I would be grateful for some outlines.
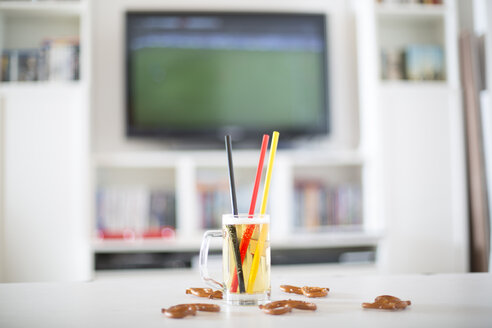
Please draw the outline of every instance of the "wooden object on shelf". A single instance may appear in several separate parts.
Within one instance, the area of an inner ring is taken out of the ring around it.
[[[469,220],[471,233],[470,236],[471,272],[488,272],[489,264],[490,238],[490,226],[487,189],[486,180],[484,151],[482,127],[482,120],[479,97],[479,93],[485,87],[481,85],[480,72],[480,65],[477,51],[478,47],[477,38],[468,31],[463,31],[460,36],[460,46],[462,77],[462,82],[464,89],[464,112],[466,127],[467,160],[468,174],[468,192],[470,204],[470,215]]]

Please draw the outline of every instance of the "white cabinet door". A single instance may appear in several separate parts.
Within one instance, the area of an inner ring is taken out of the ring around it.
[[[452,272],[467,272],[468,255],[465,165],[461,108],[459,92],[453,92],[444,85],[414,87],[410,86],[404,87],[388,87],[381,91],[380,95],[382,126],[382,142],[384,174],[381,181],[384,192],[386,237],[380,254],[385,270],[393,273]]]
[[[88,192],[88,111],[85,102],[84,90],[78,85],[60,87],[42,86],[21,86],[4,91],[2,112],[3,163],[3,255],[4,281],[12,282],[23,281],[61,281],[90,279],[91,273],[91,265],[89,229]]]
[[[3,208],[4,200],[4,172],[3,167],[4,163],[3,159],[4,151],[4,131],[5,133],[4,124],[4,97],[0,92],[0,282],[2,282],[6,279],[4,273],[5,269],[4,262],[5,246],[3,228],[4,223],[3,216],[4,212]]]

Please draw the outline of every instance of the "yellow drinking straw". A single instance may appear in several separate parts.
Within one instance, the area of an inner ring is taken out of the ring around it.
[[[254,285],[256,279],[259,266],[260,258],[265,246],[265,242],[268,234],[268,225],[264,223],[260,233],[259,240],[256,247],[247,286],[247,293],[252,294]],[[269,156],[264,188],[262,200],[261,204],[260,215],[264,215],[266,213],[266,209],[271,177],[278,141],[279,136],[279,132],[275,131],[273,133]]]

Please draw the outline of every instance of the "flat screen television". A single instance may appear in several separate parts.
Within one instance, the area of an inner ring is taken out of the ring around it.
[[[128,136],[145,136],[202,140],[223,140],[223,135],[230,132],[235,140],[258,140],[262,133],[279,130],[283,139],[299,136],[329,134],[329,107],[327,75],[327,16],[322,14],[271,13],[149,12],[126,12],[126,128]]]

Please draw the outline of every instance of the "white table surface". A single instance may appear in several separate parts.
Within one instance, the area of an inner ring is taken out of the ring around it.
[[[316,312],[296,310],[283,316],[272,316],[264,314],[256,306],[240,307],[228,306],[222,301],[211,301],[185,294],[185,289],[191,287],[204,287],[195,270],[175,270],[154,272],[150,274],[141,274],[102,276],[93,282],[79,283],[34,283],[0,284],[0,327],[163,327],[167,326],[184,327],[196,326],[205,327],[284,327],[390,327],[492,327],[492,274],[482,274],[397,275],[393,276],[361,275],[340,275],[326,266],[310,266],[312,267],[272,268],[272,299],[277,300],[290,298],[307,300],[305,297],[281,292],[278,286],[282,284],[325,286],[331,288],[328,297],[321,299],[310,299],[319,306]],[[159,313],[162,307],[191,302],[207,302],[221,304],[221,313],[210,313],[198,312],[196,316],[183,319],[170,319]],[[388,294],[412,301],[412,305],[403,311],[363,310],[360,303],[371,301],[380,294]]]

